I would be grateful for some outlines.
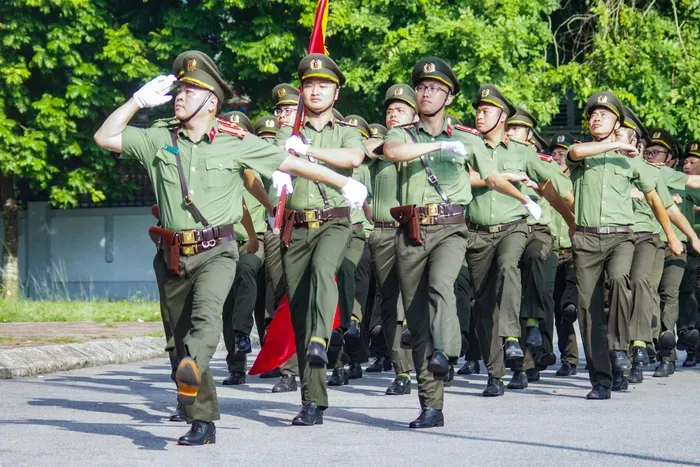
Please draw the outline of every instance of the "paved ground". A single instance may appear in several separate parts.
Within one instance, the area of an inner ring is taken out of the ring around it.
[[[223,419],[217,423],[217,445],[193,448],[175,446],[175,440],[187,430],[185,425],[166,421],[176,396],[165,358],[141,363],[86,369],[37,378],[0,381],[1,406],[0,413],[0,466],[33,465],[195,465],[316,465],[483,465],[488,462],[497,465],[660,465],[664,463],[700,465],[696,411],[700,381],[700,369],[681,369],[669,379],[653,379],[648,369],[644,383],[607,401],[587,401],[583,398],[589,386],[585,375],[561,379],[546,371],[542,381],[521,392],[507,392],[504,398],[486,399],[479,395],[485,384],[485,375],[458,377],[453,387],[446,390],[446,427],[418,432],[407,428],[407,423],[418,414],[417,394],[397,398],[383,395],[391,374],[369,375],[347,387],[329,390],[332,407],[326,411],[325,425],[307,428],[289,426],[300,405],[298,392],[272,395],[269,390],[274,381],[250,377],[247,386],[234,388],[218,386]],[[226,375],[223,355],[218,353],[212,365],[218,382]]]
[[[49,322],[27,323],[0,323],[0,348],[9,348],[44,345],[56,343],[77,342],[83,342],[98,339],[104,339],[153,335],[157,333],[163,333],[163,324],[159,321],[153,322],[97,323],[91,322]]]

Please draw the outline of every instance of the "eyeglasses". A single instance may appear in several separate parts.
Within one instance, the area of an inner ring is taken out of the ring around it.
[[[428,86],[424,85],[419,85],[415,87],[415,92],[417,93],[434,94],[440,91],[444,92],[445,94],[449,94],[449,91],[446,90],[438,86],[432,85]]]
[[[668,156],[669,152],[668,151],[660,150],[655,150],[653,151],[647,151],[645,152],[645,156],[653,158],[663,157],[664,159]]]
[[[281,116],[290,116],[291,114],[296,112],[296,108],[288,107],[284,107],[286,108],[275,108],[273,112],[274,116],[278,117]]]

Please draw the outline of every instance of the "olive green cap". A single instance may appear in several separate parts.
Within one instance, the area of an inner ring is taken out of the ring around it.
[[[537,130],[532,128],[533,136],[530,142],[537,148],[538,152],[544,152],[548,150],[548,146],[547,142],[541,134]]]
[[[489,84],[481,86],[477,92],[476,98],[472,103],[472,105],[475,109],[482,103],[496,107],[506,112],[508,117],[515,115],[516,111],[515,107],[501,92],[495,85]]]
[[[414,87],[418,85],[423,79],[435,79],[447,85],[451,91],[453,95],[459,94],[461,88],[459,81],[449,64],[440,58],[436,57],[424,57],[415,64],[412,73],[412,82]]]
[[[651,141],[650,146],[658,145],[665,147],[669,150],[671,155],[673,159],[680,157],[680,147],[676,140],[667,130],[659,128],[649,130],[650,139]]]
[[[213,92],[218,98],[220,105],[233,98],[233,91],[226,81],[223,80],[216,65],[210,57],[199,51],[193,50],[182,53],[173,61],[172,72],[178,79],[178,83],[187,83]]]
[[[689,142],[688,142],[685,148],[685,157],[696,157],[700,158],[700,141],[698,140],[693,140]]]
[[[228,120],[247,130],[252,133],[256,133],[254,127],[248,116],[242,112],[238,111],[232,111],[224,114],[221,118]]]
[[[378,123],[374,123],[369,125],[370,132],[370,136],[374,138],[381,139],[383,139],[386,135],[388,133],[388,129],[383,125]]]
[[[509,117],[506,124],[511,125],[524,126],[528,128],[533,129],[537,126],[537,120],[530,112],[523,108],[515,105],[515,114]]]
[[[584,110],[586,116],[590,119],[591,112],[596,108],[606,108],[616,115],[622,125],[624,122],[624,109],[622,104],[615,94],[610,91],[600,91],[593,94],[587,101]]]
[[[309,54],[302,59],[298,66],[298,75],[302,83],[305,79],[312,78],[317,78],[329,80],[340,86],[345,84],[345,77],[335,62],[329,56],[322,54]]]
[[[462,124],[461,120],[456,117],[455,116],[448,113],[444,115],[448,123],[448,125],[454,126],[455,125],[462,125]]]
[[[551,151],[557,147],[560,147],[566,150],[568,150],[570,147],[578,142],[573,137],[573,136],[568,133],[556,133],[551,139],[549,145],[549,150]]]
[[[272,96],[275,107],[283,105],[298,105],[300,92],[297,88],[287,83],[282,83],[274,87],[272,91]]]
[[[332,111],[334,118],[339,121],[344,121],[344,117],[337,109],[333,108]]]
[[[401,101],[416,109],[416,97],[415,90],[406,84],[400,83],[393,85],[387,90],[383,104],[386,109],[393,101]]]
[[[371,133],[369,125],[367,121],[362,117],[358,115],[352,115],[346,116],[345,121],[351,125],[356,126],[364,138],[369,138]]]
[[[649,140],[649,135],[647,130],[639,118],[632,109],[627,106],[623,106],[624,121],[623,126],[634,130],[638,134],[641,139],[645,141]]]
[[[274,116],[270,115],[266,115],[258,118],[255,122],[254,127],[256,135],[260,136],[264,135],[273,136],[278,132],[279,128],[277,124],[277,120]]]

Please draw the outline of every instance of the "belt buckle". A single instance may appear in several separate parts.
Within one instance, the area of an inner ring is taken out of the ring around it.
[[[436,217],[439,216],[439,205],[437,204],[427,204],[426,207],[428,214],[428,216],[432,217]]]
[[[307,228],[310,229],[316,229],[320,228],[320,222],[316,220],[317,221],[307,221]]]
[[[182,246],[181,249],[181,254],[185,256],[190,256],[195,254],[196,252],[194,246]]]
[[[602,227],[599,232],[601,234],[607,234],[611,233],[610,227]]]
[[[422,225],[433,225],[434,223],[434,218],[429,216],[428,216],[421,218],[419,223]]]
[[[315,210],[305,210],[303,211],[304,215],[304,222],[310,223],[316,221],[317,221],[317,214]]]
[[[489,226],[488,229],[489,233],[499,233],[501,230],[501,225],[492,225],[494,226]]]
[[[195,230],[184,230],[180,233],[182,233],[182,237],[183,239],[182,243],[186,245],[189,244],[194,244],[196,243]]]

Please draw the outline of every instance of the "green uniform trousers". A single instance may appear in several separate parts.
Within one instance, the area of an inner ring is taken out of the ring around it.
[[[160,251],[154,262],[156,277],[164,282],[158,288],[163,291],[169,315],[169,321],[179,359],[189,356],[195,359],[200,371],[202,383],[193,405],[185,406],[187,422],[191,423],[196,420],[208,422],[220,419],[219,408],[215,384],[210,370],[209,363],[217,347],[222,331],[222,321],[221,316],[224,303],[234,281],[238,251],[236,242],[230,242],[202,253],[180,259],[181,277],[170,274]]]
[[[687,261],[683,277],[679,289],[679,315],[677,323],[677,327],[679,331],[693,329],[697,329],[700,324],[698,313],[698,301],[696,295],[696,291],[700,290],[700,257],[695,251],[690,248],[687,255]]]
[[[179,361],[175,347],[173,334],[170,324],[170,313],[168,310],[167,302],[163,288],[167,271],[166,269],[157,267],[156,264],[159,260],[160,252],[157,251],[153,261],[153,265],[155,273],[161,275],[156,277],[159,294],[160,309],[162,322],[166,341],[165,351],[168,352],[171,366],[171,378],[175,383],[175,375]]]
[[[338,301],[338,289],[334,277],[345,255],[345,251],[351,232],[348,219],[335,219],[322,224],[318,229],[295,228],[292,234],[292,242],[288,248],[282,247],[282,259],[289,297],[292,324],[294,328],[299,369],[302,380],[302,402],[314,402],[322,409],[329,407],[325,379],[325,368],[312,368],[306,364],[305,355],[311,337],[324,338],[328,344],[331,335],[334,317]]]
[[[546,226],[534,225],[529,227],[530,231],[520,264],[522,289],[522,300],[520,310],[520,318],[525,320],[529,318],[543,320],[553,315],[553,272],[550,257],[553,247],[553,239],[550,229]]]
[[[568,323],[562,322],[562,316],[564,308],[569,304],[577,305],[577,299],[576,278],[572,254],[570,249],[563,254],[558,256],[557,271],[556,271],[554,291],[554,300],[555,322],[558,340],[558,346],[561,356],[561,362],[566,361],[573,365],[577,365],[579,360],[578,351],[578,343],[573,323]]]
[[[468,233],[466,225],[452,225],[421,226],[423,245],[415,246],[400,227],[396,234],[396,266],[406,317],[407,324],[411,334],[413,363],[416,371],[421,407],[442,410],[444,397],[444,382],[436,379],[427,368],[429,359],[435,350],[442,350],[454,363],[459,358],[461,347],[461,342],[454,290],[454,284],[463,261],[466,250]]]
[[[258,299],[258,284],[264,276],[263,263],[265,259],[265,254],[263,238],[259,235],[259,247],[257,252],[253,254],[247,252],[248,241],[237,241],[239,255],[234,282],[224,304],[222,316],[223,320],[223,335],[227,354],[226,359],[229,372],[237,371],[245,372],[247,368],[247,354],[237,355],[234,350],[235,338],[236,333],[250,336],[254,321],[253,317],[255,305]]]
[[[379,296],[379,304],[381,319],[381,327],[385,342],[390,349],[392,365],[396,374],[407,373],[414,369],[412,358],[410,350],[401,348],[400,343],[401,329],[405,316],[403,305],[400,294],[396,265],[396,250],[395,246],[396,228],[375,228],[369,239],[369,246],[371,254],[371,263],[376,279]]]
[[[663,271],[659,288],[660,302],[660,306],[658,310],[654,309],[653,330],[653,335],[658,339],[663,331],[669,330],[675,333],[676,323],[679,316],[679,288],[684,275],[687,261],[687,255],[685,247],[683,254],[678,257],[674,257],[666,246]],[[675,361],[676,357],[675,348],[671,357],[663,357],[662,361]]]
[[[631,233],[608,234],[586,233],[576,231],[572,243],[578,298],[578,318],[592,386],[598,384],[610,389],[612,382],[612,369],[610,357],[610,350],[629,350],[629,319],[631,311],[630,271],[634,250],[635,236]],[[604,292],[604,286],[609,292],[609,312],[606,320]]]
[[[468,339],[470,331],[473,327],[472,311],[473,299],[474,299],[473,286],[470,273],[465,259],[461,267],[454,285],[455,291],[457,311],[460,327],[460,331],[464,339]],[[463,342],[462,348],[466,347]]]
[[[657,253],[663,254],[664,244],[658,237],[650,234],[637,234],[630,275],[630,283],[632,295],[632,309],[629,326],[630,340],[639,340],[649,343],[653,342],[652,329],[651,325],[658,286],[653,286],[653,278],[654,266],[657,262]]]
[[[475,300],[473,309],[478,339],[482,355],[490,377],[501,378],[505,375],[505,369],[503,347],[503,338],[521,336],[519,319],[521,300],[521,273],[518,266],[527,242],[528,228],[524,223],[510,225],[505,231],[497,233],[478,232],[470,233],[471,243],[466,256],[472,278],[475,294]]]

